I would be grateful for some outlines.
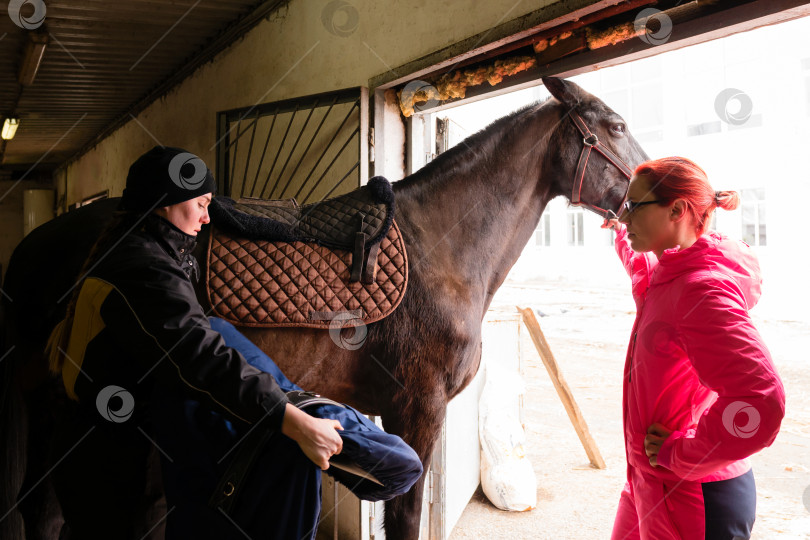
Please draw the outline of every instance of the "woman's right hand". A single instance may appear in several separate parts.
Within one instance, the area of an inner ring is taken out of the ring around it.
[[[336,431],[344,429],[337,420],[316,418],[288,403],[282,423],[282,433],[296,441],[303,452],[313,463],[323,470],[329,469],[329,458],[335,454],[339,454],[342,450],[342,440]]]
[[[618,226],[619,222],[617,218],[612,218],[614,219],[605,219],[602,225],[601,224],[601,228],[606,229],[611,229],[616,230],[617,226]]]

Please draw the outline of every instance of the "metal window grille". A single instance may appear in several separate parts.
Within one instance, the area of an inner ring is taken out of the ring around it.
[[[269,199],[294,198],[300,203],[319,201],[352,190],[367,181],[368,109],[367,88],[356,87],[347,89],[219,112],[217,119],[217,176],[220,193],[235,199],[246,197]]]

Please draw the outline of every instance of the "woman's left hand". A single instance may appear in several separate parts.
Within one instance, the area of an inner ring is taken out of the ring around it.
[[[665,426],[659,423],[653,423],[647,430],[647,434],[644,440],[644,444],[645,450],[650,462],[651,466],[656,467],[658,466],[657,457],[662,445],[672,432],[672,431]]]

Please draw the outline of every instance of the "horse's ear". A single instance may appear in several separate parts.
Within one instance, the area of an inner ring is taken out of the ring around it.
[[[576,84],[566,80],[554,77],[543,77],[542,81],[545,86],[553,97],[555,98],[568,108],[572,109],[578,106],[584,99],[583,90]]]

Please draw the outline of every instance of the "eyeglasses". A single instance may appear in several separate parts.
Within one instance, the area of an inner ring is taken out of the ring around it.
[[[659,200],[644,201],[640,202],[634,202],[627,199],[622,205],[623,212],[627,212],[628,214],[632,213],[639,207],[650,204],[663,202]]]

